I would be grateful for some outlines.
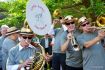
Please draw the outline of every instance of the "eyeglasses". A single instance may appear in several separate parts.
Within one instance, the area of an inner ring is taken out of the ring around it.
[[[73,23],[75,22],[71,22],[69,23],[65,23],[65,25],[75,24]]]
[[[91,23],[88,22],[80,25],[83,26],[83,27]]]
[[[32,37],[21,36],[24,38],[22,39],[32,39]]]

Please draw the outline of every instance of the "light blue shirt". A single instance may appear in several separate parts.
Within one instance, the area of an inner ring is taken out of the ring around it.
[[[84,33],[79,36],[78,37],[77,39],[79,43],[83,53],[83,70],[105,70],[105,51],[102,45],[101,41],[98,42],[92,46],[88,48],[86,48],[83,46],[85,42],[89,41],[95,38],[96,36],[97,38],[97,33],[93,32],[95,33]]]
[[[6,37],[2,36],[0,38],[0,69],[2,66],[2,44],[5,38]]]
[[[57,29],[55,32],[55,36],[54,45],[52,48],[52,52],[55,53],[62,53],[61,50],[61,36],[64,30],[63,29],[62,27],[61,29]]]
[[[19,65],[20,64],[24,62],[26,60],[33,56],[36,56],[35,52],[36,54],[36,48],[34,46],[30,45],[26,48],[24,48],[19,44],[15,47],[14,47],[10,50],[7,62],[7,70],[17,70]]]
[[[6,63],[8,56],[9,51],[11,48],[16,46],[17,44],[17,42],[7,37],[6,37],[2,45],[2,69],[5,70],[6,70]]]

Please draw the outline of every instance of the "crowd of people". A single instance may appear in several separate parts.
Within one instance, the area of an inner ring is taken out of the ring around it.
[[[33,62],[33,60],[29,58],[33,56],[37,58],[37,54],[34,54],[40,51],[40,48],[36,45],[41,44],[45,51],[45,55],[43,55],[46,61],[46,62],[43,68],[45,70],[49,69],[52,70],[105,70],[105,31],[101,29],[97,29],[93,27],[91,21],[87,20],[89,19],[85,17],[86,16],[80,17],[77,21],[76,18],[71,15],[68,15],[68,16],[60,18],[61,19],[53,19],[51,30],[41,38],[39,38],[38,39],[37,34],[33,33],[31,29],[27,30],[29,29],[21,28],[20,30],[13,26],[14,27],[9,27],[6,25],[2,25],[0,30],[1,34],[0,39],[0,70],[29,70],[25,67],[29,67]],[[59,28],[55,28],[56,24],[60,26]],[[31,43],[34,42],[34,45]]]

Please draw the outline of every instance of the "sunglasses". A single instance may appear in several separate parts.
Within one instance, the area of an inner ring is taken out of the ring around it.
[[[83,26],[83,27],[91,23],[88,22],[80,25]]]
[[[24,38],[22,39],[32,39],[32,37],[21,36]]]
[[[71,22],[69,23],[65,23],[65,25],[75,24],[73,23],[75,22]]]

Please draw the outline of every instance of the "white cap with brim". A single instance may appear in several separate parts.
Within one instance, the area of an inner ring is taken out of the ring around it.
[[[65,17],[65,19],[70,20],[74,19],[73,18],[73,16],[71,15],[69,15]]]
[[[7,30],[6,36],[16,33],[19,33],[21,31],[19,30],[15,27],[11,27],[8,29]]]
[[[20,32],[21,35],[34,35],[34,34],[31,29],[23,27]]]
[[[79,23],[86,21],[88,19],[84,16],[82,17],[78,20],[78,24]]]
[[[6,25],[2,25],[1,28],[1,29],[4,28],[10,28]]]

